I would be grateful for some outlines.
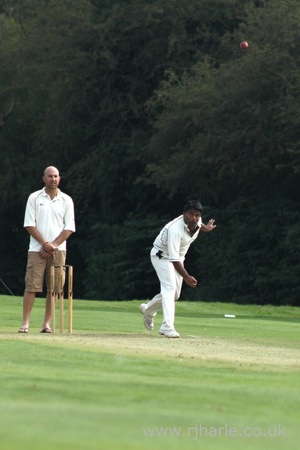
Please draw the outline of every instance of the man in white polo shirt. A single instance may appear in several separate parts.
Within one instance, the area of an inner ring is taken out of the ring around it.
[[[144,317],[144,326],[151,331],[154,327],[153,319],[162,307],[163,313],[163,322],[158,332],[168,338],[176,338],[181,337],[174,327],[175,311],[175,302],[180,296],[183,280],[191,287],[197,286],[197,281],[193,276],[189,275],[184,266],[185,256],[192,242],[197,238],[200,231],[205,232],[210,232],[216,227],[214,219],[210,219],[205,226],[202,222],[202,206],[199,200],[190,200],[184,206],[183,214],[167,224],[164,227],[154,241],[150,255],[152,264],[156,272],[160,282],[160,293],[155,296],[151,301],[140,305],[140,310]]]
[[[43,292],[44,278],[46,282],[47,290],[46,304],[44,320],[41,331],[43,333],[52,333],[50,326],[51,314],[50,269],[52,265],[65,265],[66,259],[66,241],[75,230],[75,223],[74,206],[73,201],[70,196],[60,191],[58,187],[60,180],[59,172],[56,167],[50,166],[45,169],[43,179],[45,186],[44,188],[31,194],[28,198],[25,214],[24,225],[30,235],[30,240],[25,280],[25,289],[23,301],[23,323],[18,333],[28,333],[31,310],[34,304],[36,292]],[[57,284],[54,291],[58,291]]]

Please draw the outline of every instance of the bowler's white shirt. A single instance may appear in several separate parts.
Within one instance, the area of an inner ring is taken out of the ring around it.
[[[44,189],[32,193],[28,198],[26,206],[24,222],[24,227],[35,226],[47,242],[53,242],[60,234],[64,230],[75,232],[75,221],[74,206],[72,198],[58,189],[57,195],[52,200]],[[39,242],[31,236],[30,237],[29,251],[35,251],[39,252],[42,248]],[[57,248],[60,250],[66,250],[66,240]]]
[[[155,255],[158,250],[162,252],[161,256],[165,259],[169,259],[171,262],[180,261],[184,261],[187,252],[191,244],[198,236],[201,227],[202,221],[200,217],[197,226],[199,227],[191,237],[191,235],[188,228],[183,219],[183,214],[170,222],[163,228],[155,240],[153,244],[153,248],[150,255]]]

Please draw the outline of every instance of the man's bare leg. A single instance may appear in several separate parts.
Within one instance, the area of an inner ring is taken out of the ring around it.
[[[51,316],[51,292],[48,292],[46,297],[46,301],[45,312],[44,321],[42,326],[42,330],[51,330],[50,326]],[[57,295],[55,293],[55,304],[57,300]]]
[[[35,292],[29,292],[25,291],[24,293],[23,302],[23,320],[22,325],[19,331],[22,332],[28,332],[29,328],[30,318],[31,311],[35,301]]]

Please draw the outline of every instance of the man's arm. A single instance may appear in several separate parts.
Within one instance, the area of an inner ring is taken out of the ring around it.
[[[60,234],[52,243],[52,244],[55,248],[62,244],[65,241],[70,237],[73,232],[74,231],[68,230],[63,230]]]
[[[203,232],[209,232],[215,229],[216,228],[215,221],[214,219],[210,219],[207,223],[206,225],[202,223],[201,226],[200,231]]]
[[[29,234],[39,242],[43,248],[40,253],[40,256],[44,258],[49,256],[57,247],[70,237],[70,236],[73,232],[74,231],[67,230],[63,230],[57,238],[51,243],[46,241],[36,227],[30,226],[26,227],[25,227]]]
[[[46,241],[36,227],[32,226],[27,226],[25,227],[29,234],[40,243],[43,248],[46,243]]]
[[[63,230],[55,239],[52,243],[48,242],[47,242],[43,245],[43,249],[41,253],[40,254],[43,258],[48,256],[53,252],[54,252],[56,248],[69,238],[73,231],[69,230]]]
[[[191,287],[195,287],[197,285],[197,281],[194,277],[189,275],[184,267],[183,263],[179,261],[175,261],[173,262],[172,262],[174,266],[176,271],[182,276],[187,285]]]

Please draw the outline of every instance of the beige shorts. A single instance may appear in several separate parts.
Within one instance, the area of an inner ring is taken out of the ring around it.
[[[66,257],[66,251],[55,250],[52,255],[47,258],[41,258],[39,252],[28,252],[28,256],[26,272],[25,279],[25,292],[43,292],[44,280],[46,281],[47,292],[50,292],[50,270],[51,266],[56,265],[65,265]],[[58,269],[55,273],[55,283],[54,288],[55,292],[60,292],[61,288],[61,278]],[[63,277],[63,284],[66,278]],[[65,270],[63,273],[65,274]]]

